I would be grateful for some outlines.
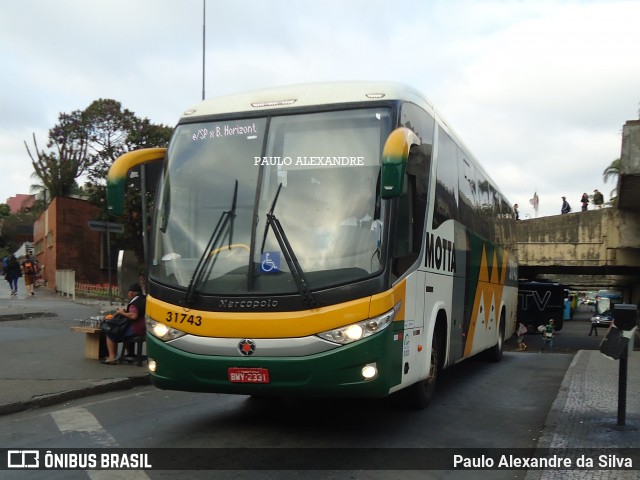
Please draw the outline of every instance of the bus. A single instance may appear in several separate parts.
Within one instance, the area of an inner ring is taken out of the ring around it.
[[[565,307],[565,286],[557,282],[520,279],[518,283],[518,308],[517,315],[519,323],[523,323],[527,328],[529,333],[533,333],[537,332],[539,326],[548,324],[550,319],[554,318],[554,330],[558,331],[562,329],[565,317],[564,313]]]
[[[401,84],[348,82],[295,85],[205,100],[183,112],[167,148],[128,152],[113,163],[107,181],[109,207],[114,215],[121,212],[125,175],[132,167],[162,158],[163,170],[157,190],[147,264],[147,351],[151,382],[160,389],[265,396],[380,398],[404,389],[411,404],[423,409],[430,402],[440,370],[480,353],[497,362],[502,357],[503,343],[515,330],[517,299],[517,271],[514,211],[499,189],[429,101],[416,91]]]
[[[624,303],[623,296],[620,291],[612,290],[602,289],[597,292],[595,300],[595,310],[594,315],[591,319],[592,325],[596,328],[600,327],[609,328],[614,318],[614,309],[615,305]]]

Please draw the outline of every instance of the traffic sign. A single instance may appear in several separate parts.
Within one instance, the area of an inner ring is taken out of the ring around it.
[[[119,223],[114,223],[98,221],[89,221],[88,224],[89,228],[94,231],[106,232],[115,233],[124,233],[124,225]]]

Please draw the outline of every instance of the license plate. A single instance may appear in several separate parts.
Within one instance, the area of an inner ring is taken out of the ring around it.
[[[230,367],[228,370],[228,378],[231,383],[253,383],[264,384],[269,383],[269,371],[265,368],[244,368]]]

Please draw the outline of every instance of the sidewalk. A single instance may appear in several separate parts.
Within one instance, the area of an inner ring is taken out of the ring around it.
[[[565,449],[588,449],[590,454],[586,455],[596,461],[601,454],[623,457],[620,448],[633,448],[634,470],[616,470],[612,467],[595,467],[591,470],[528,470],[524,480],[543,480],[638,479],[638,449],[640,442],[640,352],[634,351],[628,361],[628,367],[625,416],[623,426],[618,426],[618,387],[619,361],[611,360],[594,350],[580,350],[575,356],[566,373],[557,396],[550,410],[537,445],[538,449],[550,449],[550,453],[561,452]]]
[[[34,296],[27,295],[23,279],[20,279],[17,298],[11,296],[8,283],[0,278],[0,361],[2,365],[0,397],[0,415],[12,413],[30,408],[50,405],[93,394],[122,389],[149,383],[146,364],[141,367],[134,364],[112,365],[103,365],[99,361],[85,358],[85,334],[71,331],[77,320],[99,315],[101,311],[115,310],[120,304],[119,300],[110,305],[108,301],[78,298],[74,301],[69,297],[60,296],[45,287],[36,288]]]

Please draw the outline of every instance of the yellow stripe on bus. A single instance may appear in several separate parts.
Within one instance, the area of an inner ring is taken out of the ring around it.
[[[497,257],[495,252],[490,273],[485,245],[483,243],[481,261],[478,279],[467,337],[464,354],[465,357],[477,353],[474,349],[474,342],[476,338],[476,332],[479,328],[478,321],[480,321],[484,329],[488,329],[490,325],[491,309],[492,305],[499,310],[502,300],[507,272],[508,257],[506,253],[503,257],[503,265],[498,265]],[[496,329],[500,320],[500,312],[494,312],[495,322]]]
[[[401,302],[401,308],[395,320],[404,320],[404,300],[407,282],[402,281],[391,290],[373,296],[329,306],[302,311],[286,312],[216,312],[187,309],[147,296],[146,313],[152,319],[182,331],[199,336],[226,338],[291,338],[307,336],[370,318],[389,311],[396,303]]]

